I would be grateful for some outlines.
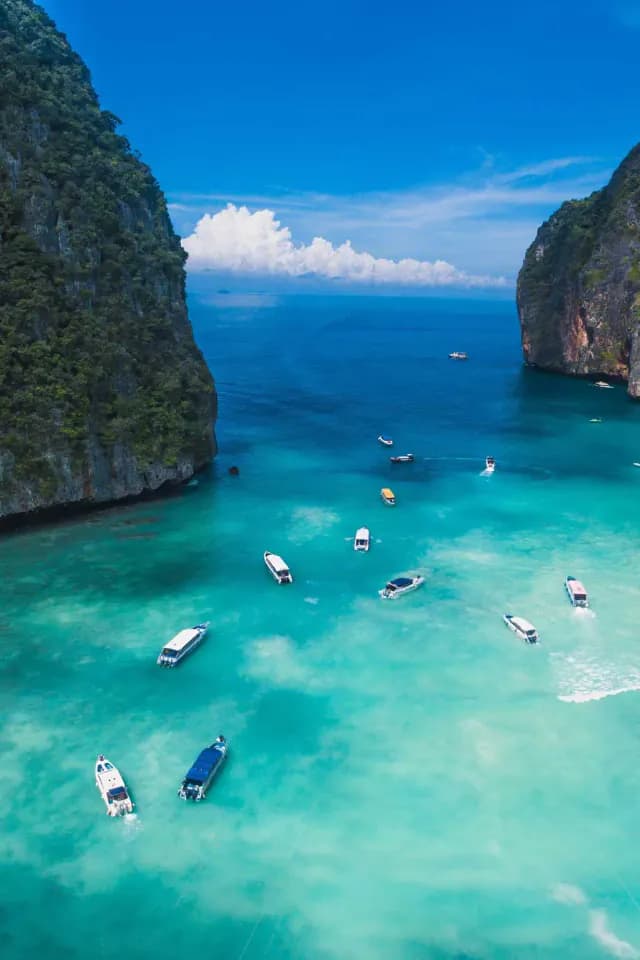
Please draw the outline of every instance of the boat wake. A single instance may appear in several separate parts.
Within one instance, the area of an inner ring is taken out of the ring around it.
[[[595,656],[566,656],[555,655],[554,659],[558,678],[558,690],[557,697],[560,701],[579,704],[595,701],[622,694],[640,691],[640,670],[635,666],[629,665],[627,669],[621,665],[597,660]]]
[[[304,598],[304,602],[313,605],[317,605],[319,602],[319,598],[310,596]]]

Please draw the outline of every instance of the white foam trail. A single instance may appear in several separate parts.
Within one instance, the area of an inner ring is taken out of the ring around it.
[[[632,684],[630,685],[616,689],[606,690],[598,690],[587,692],[578,692],[571,694],[558,696],[558,699],[565,702],[580,703],[599,700],[607,697],[640,690],[640,684]]]
[[[602,910],[589,910],[589,932],[610,954],[623,960],[636,960],[640,955],[632,944],[619,938],[609,929],[606,911]]]
[[[315,597],[305,597],[303,602],[313,605],[317,605],[319,602],[319,598]]]

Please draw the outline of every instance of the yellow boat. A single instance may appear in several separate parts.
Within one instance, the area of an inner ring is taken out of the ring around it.
[[[388,505],[395,505],[396,501],[395,496],[393,492],[390,488],[382,488],[380,492],[383,502]]]

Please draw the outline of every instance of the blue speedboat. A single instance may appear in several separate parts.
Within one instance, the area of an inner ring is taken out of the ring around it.
[[[178,794],[182,799],[198,801],[204,799],[213,780],[220,769],[227,755],[228,747],[225,737],[221,735],[216,738],[214,743],[201,752],[184,779]]]

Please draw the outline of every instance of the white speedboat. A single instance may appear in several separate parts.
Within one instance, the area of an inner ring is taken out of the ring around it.
[[[419,575],[408,577],[399,577],[389,581],[384,588],[379,591],[379,596],[384,599],[395,599],[398,597],[414,590],[421,586],[424,582],[424,577]]]
[[[485,460],[485,471],[488,473],[494,473],[496,465],[496,461],[494,457],[488,456]]]
[[[293,578],[291,573],[283,558],[266,550],[263,555],[265,564],[277,583],[281,584],[292,583]]]
[[[395,495],[390,488],[381,488],[380,494],[382,499],[385,504],[391,506],[396,504],[396,500]]]
[[[369,529],[363,526],[356,531],[354,539],[354,551],[368,552],[370,548],[370,542],[371,538]]]
[[[389,458],[391,463],[407,463],[414,462],[414,455],[410,453],[405,455],[393,456]]]
[[[199,801],[205,798],[208,789],[223,764],[228,752],[228,745],[224,736],[219,735],[211,745],[200,753],[182,782],[178,795],[183,799],[188,800]]]
[[[585,608],[589,606],[588,594],[583,584],[578,580],[571,576],[567,576],[564,583],[566,592],[573,607]]]
[[[163,666],[174,667],[200,644],[204,638],[208,630],[209,622],[205,622],[189,628],[181,630],[167,645],[163,647],[157,659],[157,664]]]
[[[96,784],[105,803],[108,816],[122,816],[133,812],[133,802],[130,797],[123,779],[119,771],[102,753],[96,760],[95,771]]]
[[[595,381],[594,386],[599,388],[606,389],[613,389],[613,385],[610,384],[604,381]]]
[[[468,355],[466,352],[454,351],[449,354],[449,359],[460,360],[468,360]]]
[[[539,643],[539,636],[535,627],[529,622],[523,618],[504,613],[503,618],[506,625],[518,636],[525,642],[531,644]]]
[[[382,436],[384,435],[379,435],[377,439],[380,444],[387,446],[393,446],[393,440],[390,438]]]

